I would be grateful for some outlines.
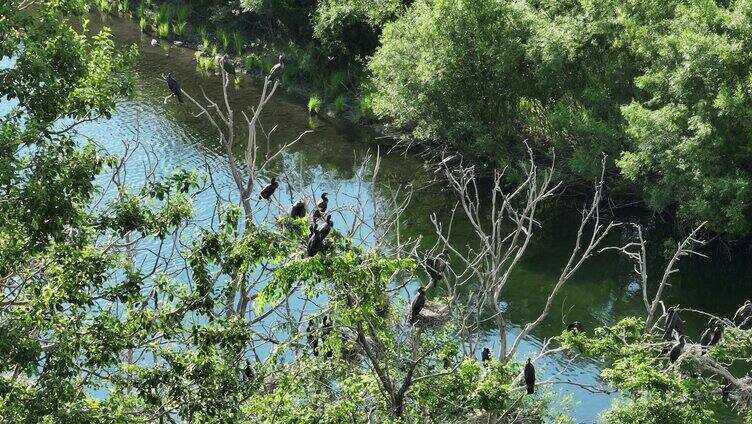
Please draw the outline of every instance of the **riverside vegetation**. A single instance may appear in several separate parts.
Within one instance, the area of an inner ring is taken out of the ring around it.
[[[265,187],[266,177],[288,149],[307,134],[268,152],[258,120],[284,80],[265,80],[256,109],[237,115],[228,99],[231,78],[223,72],[221,85],[201,96],[182,91],[185,113],[215,130],[218,143],[229,152],[225,164],[233,179],[235,196],[226,200],[213,185],[211,171],[142,169],[149,177],[142,186],[128,185],[128,155],[116,156],[74,135],[80,123],[111,117],[118,100],[133,94],[134,47],[116,49],[107,28],[89,39],[70,21],[85,18],[89,2],[13,0],[0,4],[0,56],[7,65],[0,69],[0,95],[14,106],[0,120],[0,328],[0,417],[6,422],[332,422],[567,422],[566,412],[556,409],[548,387],[568,382],[530,378],[530,368],[516,358],[521,340],[545,321],[561,287],[602,249],[617,250],[634,263],[645,306],[645,316],[625,317],[612,326],[590,329],[575,325],[548,339],[528,363],[555,352],[590,355],[605,362],[604,387],[590,387],[594,391],[619,391],[623,398],[602,416],[607,423],[704,423],[716,421],[718,409],[727,408],[752,423],[752,378],[740,371],[752,356],[748,306],[713,319],[725,329],[714,345],[685,342],[680,314],[707,314],[685,308],[664,309],[663,296],[681,258],[702,253],[702,223],[677,245],[663,274],[649,273],[641,227],[604,220],[601,213],[608,164],[601,157],[570,258],[549,290],[545,307],[510,340],[502,304],[520,300],[502,298],[510,274],[539,230],[536,212],[556,196],[562,183],[553,165],[538,165],[531,142],[520,160],[510,163],[518,185],[509,191],[502,172],[493,172],[490,211],[478,194],[474,167],[441,170],[477,237],[468,251],[454,243],[451,224],[428,216],[446,252],[429,251],[417,241],[388,236],[399,232],[397,216],[409,206],[409,195],[378,204],[372,218],[362,216],[363,206],[332,198],[326,207],[346,211],[347,225],[331,228],[323,240],[310,215],[290,217],[290,205]],[[499,348],[483,362],[477,360],[479,323],[491,319],[498,328]],[[426,289],[426,304],[408,317],[400,290],[407,285]],[[216,210],[209,221],[195,219],[193,199],[217,192]],[[359,180],[377,182],[379,155],[360,165]],[[624,244],[608,246],[606,236],[619,228],[626,235]],[[319,240],[319,250],[305,252],[312,239]],[[469,301],[459,297],[460,286],[471,291]],[[177,101],[165,85],[165,101]],[[310,211],[318,199],[306,199]],[[236,146],[245,154],[232,155]]]

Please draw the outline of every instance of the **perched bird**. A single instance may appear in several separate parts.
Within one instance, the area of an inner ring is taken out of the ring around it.
[[[262,189],[260,193],[259,200],[263,199],[265,200],[269,200],[269,199],[273,194],[276,190],[279,185],[280,184],[276,181],[276,177],[272,177],[270,183],[268,184]]]
[[[160,42],[156,39],[152,39],[150,43],[152,47],[159,46],[160,44]]]
[[[700,345],[704,347],[709,346],[712,340],[715,331],[716,319],[712,317],[708,324],[708,327],[702,335],[700,339]]]
[[[534,366],[531,361],[531,358],[528,358],[524,370],[524,377],[525,383],[527,387],[527,394],[534,394],[536,376],[535,378],[535,370]]]
[[[226,54],[222,56],[221,63],[223,69],[227,74],[232,75],[234,76],[236,73],[235,69],[232,63],[229,58],[230,57]]]
[[[485,367],[486,363],[491,360],[491,352],[489,348],[488,347],[484,347],[482,351],[481,359]]]
[[[333,222],[331,219],[331,213],[329,216],[328,214],[325,223],[321,225],[318,229],[322,240],[326,238],[330,232],[333,226]]]
[[[322,246],[322,239],[319,231],[316,227],[314,222],[314,224],[311,228],[311,234],[307,244],[307,253],[308,257],[312,257],[316,255],[321,250]]]
[[[307,212],[306,209],[306,205],[305,201],[301,199],[296,203],[293,205],[290,214],[290,216],[294,218],[298,218],[305,217]]]
[[[312,214],[313,219],[321,218],[326,211],[328,207],[328,193],[322,193],[321,199],[317,204],[315,208],[313,209]]]
[[[441,280],[446,269],[449,258],[448,250],[444,250],[438,257],[429,257],[424,260],[423,264],[427,272],[431,278],[435,281]]]
[[[567,330],[571,333],[577,334],[583,332],[584,328],[582,324],[578,321],[574,321],[567,326]]]
[[[714,330],[714,328],[707,328],[703,334],[702,335],[699,342],[702,347],[705,348],[709,346],[713,336]]]
[[[714,346],[718,344],[721,340],[723,336],[724,327],[721,321],[716,321],[713,333],[710,344],[710,346]]]
[[[750,316],[748,316],[739,326],[740,329],[745,330],[752,330],[752,315]]]
[[[253,370],[252,366],[249,360],[247,359],[246,358],[245,363],[244,375],[247,381],[249,381],[253,380],[255,376]]]
[[[182,91],[180,86],[178,82],[173,78],[172,73],[167,73],[166,80],[169,88],[173,95],[177,97],[179,102],[181,103],[183,102],[182,97]]]
[[[684,335],[684,323],[674,305],[667,310],[666,317],[666,325],[664,337],[664,340],[668,341],[673,339],[673,332],[676,331],[680,335]]]
[[[734,324],[738,326],[748,317],[752,315],[752,301],[746,300],[745,302],[736,312],[733,319]]]
[[[308,324],[307,331],[307,340],[312,352],[314,356],[318,356],[318,344],[317,329],[315,321],[312,319],[310,319]]]
[[[674,344],[669,353],[669,359],[671,363],[674,363],[680,356],[683,352],[686,340],[686,336],[681,335],[678,341]]]
[[[324,315],[323,320],[322,318],[321,339],[322,343],[325,343],[331,333],[333,327],[332,323],[327,315]],[[333,353],[330,348],[326,348],[325,353],[325,358],[331,358]]]
[[[414,298],[411,303],[411,311],[410,322],[414,324],[418,320],[420,312],[423,308],[426,302],[425,294],[426,290],[425,287],[420,286],[417,291],[417,295]]]
[[[278,60],[280,61],[272,67],[269,74],[269,78],[271,81],[275,81],[279,79],[283,73],[284,71],[283,55],[280,54]]]
[[[732,385],[731,381],[727,380],[729,379],[725,377],[723,377],[723,382],[721,387],[722,397],[722,402],[727,403],[731,391]]]
[[[442,161],[438,165],[434,173],[437,174],[444,170],[444,169],[453,168],[462,164],[462,156],[458,153],[454,154],[449,156],[444,157]]]

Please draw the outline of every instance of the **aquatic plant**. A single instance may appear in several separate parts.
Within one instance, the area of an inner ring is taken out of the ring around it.
[[[160,38],[167,38],[170,33],[170,27],[169,23],[165,22],[163,22],[158,24],[157,28],[157,32]]]
[[[172,24],[173,32],[178,36],[182,36],[185,31],[185,27],[186,29],[187,22],[177,22]]]
[[[230,36],[227,32],[227,31],[221,28],[217,30],[216,35],[219,42],[222,47],[223,51],[227,51],[229,47],[230,43]]]
[[[176,13],[176,6],[172,4],[168,3],[161,3],[158,8],[158,23],[168,23],[172,21]]]
[[[197,65],[197,69],[204,75],[209,74],[213,72],[215,68],[215,62],[213,57],[208,57],[204,55],[199,51],[195,51],[195,57]]]
[[[201,44],[205,50],[209,48],[210,42],[209,38],[208,31],[205,26],[199,26],[197,31],[200,39],[201,39]]]
[[[236,55],[241,55],[246,42],[245,38],[241,32],[237,31],[233,31],[232,36],[232,43],[234,51]]]
[[[147,22],[146,18],[142,16],[139,21],[139,27],[141,32],[145,32],[146,29],[148,25]]]
[[[321,100],[318,96],[314,95],[313,95],[309,98],[308,103],[308,108],[309,114],[310,114],[314,115],[319,113],[322,104]]]
[[[339,113],[343,112],[345,109],[346,103],[346,99],[344,95],[340,93],[335,99],[334,104],[335,110]]]

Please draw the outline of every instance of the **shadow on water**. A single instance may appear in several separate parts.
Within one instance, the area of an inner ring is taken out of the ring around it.
[[[217,185],[229,192],[232,183],[223,163],[224,152],[211,125],[194,116],[194,108],[173,98],[164,104],[168,92],[159,75],[171,71],[186,90],[199,100],[202,86],[208,92],[219,87],[219,77],[197,73],[193,50],[152,46],[132,21],[92,16],[92,29],[105,25],[111,27],[119,45],[137,43],[141,54],[136,70],[138,91],[135,98],[122,103],[112,120],[86,125],[82,132],[96,140],[113,153],[120,153],[123,141],[137,138],[151,149],[160,160],[160,169],[167,170],[180,166],[202,170],[207,164],[216,170]],[[613,251],[594,256],[564,287],[548,320],[523,343],[519,358],[540,347],[543,339],[560,334],[567,321],[579,320],[588,328],[616,322],[621,317],[644,313],[640,289],[630,263]],[[580,217],[578,207],[562,200],[553,200],[540,216],[542,227],[503,293],[508,323],[521,324],[536,318],[572,249]],[[355,159],[375,151],[373,135],[336,122],[322,120],[317,128],[289,151],[271,171],[280,174],[286,166],[303,170],[303,185],[318,194],[322,191],[352,193],[356,170]],[[682,261],[682,271],[674,276],[667,297],[669,303],[700,309],[726,317],[750,294],[748,254],[743,258],[718,255],[708,259],[696,258]],[[455,201],[447,184],[439,182],[420,189],[402,218],[403,237],[424,237],[425,246],[432,246],[437,240],[429,216],[435,212],[441,222],[449,222]],[[310,128],[307,110],[302,103],[278,94],[267,107],[262,123],[267,131],[274,127],[272,144],[289,141]],[[415,157],[393,154],[382,158],[379,185],[367,188],[371,197],[388,198],[388,185],[411,183],[422,188],[434,175]],[[559,373],[560,379],[596,385],[600,369],[597,361],[582,356],[570,363],[570,355],[553,355],[540,365],[544,378]],[[561,395],[572,395],[572,413],[579,422],[592,422],[608,407],[614,396],[595,395],[573,386],[556,386]],[[647,222],[650,244],[649,274],[653,279],[661,274],[665,265],[664,234],[657,223]],[[231,100],[237,112],[250,110],[258,99],[260,83],[243,75],[240,87],[230,88]],[[473,234],[465,221],[455,221],[454,242],[460,245],[472,244]],[[687,315],[689,338],[699,338],[706,320]],[[627,230],[616,230],[608,242],[614,245],[622,243],[630,236]],[[499,349],[493,329],[489,325],[484,334],[489,345]],[[211,211],[213,204],[198,204],[197,211]],[[519,333],[517,327],[508,334],[510,342]],[[138,183],[140,176],[134,173],[131,182]],[[285,203],[290,194],[282,193],[281,197]]]

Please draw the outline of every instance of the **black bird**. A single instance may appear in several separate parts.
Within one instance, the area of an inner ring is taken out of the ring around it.
[[[327,217],[325,223],[321,225],[318,229],[322,240],[323,240],[327,237],[331,230],[333,226],[333,222],[331,219],[331,215],[327,215]]]
[[[166,82],[167,80],[168,87],[172,93],[174,95],[177,97],[179,102],[183,104],[182,95],[182,91],[180,86],[178,82],[173,78],[172,73],[167,73]]]
[[[261,191],[259,198],[259,200],[264,199],[264,200],[268,200],[273,194],[276,190],[279,185],[279,183],[277,182],[275,177],[272,177],[270,183],[265,186]]]
[[[414,324],[418,320],[420,312],[423,308],[426,302],[425,296],[426,288],[421,286],[417,289],[417,294],[414,298],[411,303],[411,313],[410,322]]]
[[[423,264],[427,272],[431,278],[435,281],[441,280],[446,269],[448,260],[449,260],[449,255],[447,250],[443,250],[443,252],[437,257],[429,257],[424,260]]]
[[[723,382],[721,387],[722,397],[722,402],[727,403],[731,391],[732,385],[732,383],[725,377],[723,377]]]
[[[535,370],[534,366],[531,361],[531,358],[528,358],[524,370],[524,377],[525,383],[527,387],[527,394],[534,394],[536,376],[535,378]]]
[[[491,352],[489,348],[488,347],[484,347],[482,351],[482,353],[481,358],[484,365],[485,367],[487,363],[487,362],[491,360]]]
[[[577,334],[583,332],[584,328],[582,324],[578,321],[574,321],[567,326],[567,330],[571,333]]]
[[[671,363],[675,362],[683,352],[684,346],[685,346],[686,336],[681,335],[678,340],[676,344],[674,344],[669,353],[669,359]]]
[[[700,339],[700,345],[704,347],[709,346],[712,340],[715,330],[716,320],[715,318],[711,318],[708,324],[708,327],[703,334]]]
[[[723,322],[717,321],[715,324],[710,346],[714,346],[718,344],[721,340],[723,336],[724,327],[722,323]]]
[[[226,73],[234,76],[236,73],[235,69],[233,65],[228,56],[229,55],[225,55],[222,57],[221,64],[223,69]]]
[[[284,71],[283,55],[280,54],[278,60],[280,61],[272,67],[269,74],[269,79],[272,81],[278,80],[280,78]]]
[[[460,165],[462,162],[462,156],[457,153],[454,154],[443,158],[443,159],[438,165],[436,170],[434,171],[436,175],[445,169],[452,168]]]
[[[323,213],[327,211],[328,205],[328,193],[322,193],[321,199],[313,210],[312,215],[313,219],[321,218]]]
[[[307,212],[306,209],[306,205],[305,201],[301,199],[296,203],[293,205],[290,213],[291,217],[296,218],[298,218],[305,217]]]
[[[246,358],[245,363],[244,375],[247,381],[252,381],[255,377],[252,366],[249,360],[247,359]]]
[[[310,227],[311,234],[307,244],[307,253],[308,257],[312,257],[316,255],[321,250],[322,246],[322,239],[319,231],[317,227],[316,229],[315,223]]]
[[[714,332],[714,328],[707,328],[703,334],[700,339],[700,345],[704,348],[708,347],[709,346],[713,336]]]
[[[745,330],[752,330],[752,315],[750,316],[748,316],[739,326],[740,329]]]
[[[316,356],[318,355],[318,343],[317,330],[315,322],[313,319],[310,319],[308,324],[307,331],[307,337],[308,343],[311,348],[313,355]]]
[[[322,320],[321,339],[322,343],[325,343],[331,333],[333,328],[332,324],[327,315],[324,315]],[[330,348],[326,348],[325,353],[325,358],[332,358],[333,353]]]
[[[752,301],[746,300],[744,304],[737,310],[734,316],[733,321],[735,325],[739,326],[748,316],[752,315]]]
[[[673,331],[675,331],[680,335],[684,335],[684,322],[681,318],[678,312],[674,306],[673,306],[668,309],[667,313],[666,322],[666,327],[664,336],[664,340],[668,341],[673,339]]]

